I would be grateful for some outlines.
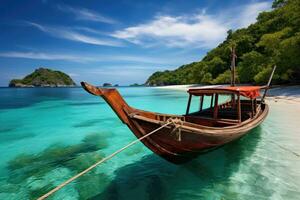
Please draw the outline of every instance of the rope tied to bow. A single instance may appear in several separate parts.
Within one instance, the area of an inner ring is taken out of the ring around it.
[[[181,128],[183,125],[183,121],[181,119],[177,118],[170,118],[167,120],[171,122],[171,125],[175,126],[174,127],[174,128],[171,132],[171,134],[175,132],[176,132],[176,136],[178,141],[182,141]]]

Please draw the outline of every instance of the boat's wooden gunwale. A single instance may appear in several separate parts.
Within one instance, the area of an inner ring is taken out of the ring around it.
[[[242,131],[246,131],[249,129],[251,129],[262,121],[266,116],[268,112],[268,107],[269,106],[265,105],[265,109],[259,113],[257,113],[255,117],[251,119],[249,119],[236,125],[225,127],[215,127],[205,126],[197,124],[187,122],[183,122],[183,125],[181,126],[182,130],[189,131],[199,134],[203,135],[224,135],[222,136],[228,135]],[[147,121],[148,122],[161,125],[165,123],[164,121],[160,121],[158,120],[152,119],[139,115],[135,114],[137,115],[132,115],[131,118],[139,120]],[[193,124],[193,126],[198,126],[196,127],[198,128],[189,126],[189,125]],[[181,117],[183,116],[177,115],[174,116]],[[145,112],[145,111],[140,110],[140,111]]]
[[[230,126],[226,127],[214,127],[201,125],[188,122],[185,121],[184,123],[188,124],[192,124],[198,126],[199,128],[214,129],[218,130],[221,129],[228,129],[237,127],[242,126],[257,118],[259,115],[267,109],[268,109],[268,107],[265,103],[265,107],[264,111],[258,112],[256,114],[253,118],[250,118],[240,123],[238,123],[235,125]],[[178,118],[182,118],[186,117],[183,115],[165,114],[164,114],[156,112],[151,112],[143,110],[138,109],[134,109],[134,112],[132,112],[136,114],[143,113],[147,113],[160,116],[164,115],[168,117]],[[148,118],[151,121],[158,123],[165,123],[159,120],[156,120]],[[209,119],[208,117],[207,119]]]

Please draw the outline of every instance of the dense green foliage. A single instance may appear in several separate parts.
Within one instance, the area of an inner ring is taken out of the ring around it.
[[[9,86],[13,87],[32,86],[54,86],[52,87],[59,86],[71,86],[75,85],[74,81],[66,74],[62,72],[58,71],[54,71],[49,69],[44,68],[40,68],[38,69],[37,69],[32,73],[26,76],[25,78],[21,79],[14,79],[10,81]]]
[[[275,0],[273,4],[273,10],[260,13],[255,24],[251,24],[249,27],[233,31],[229,29],[227,39],[217,47],[208,52],[206,56],[201,61],[181,66],[177,69],[172,71],[156,72],[150,76],[146,83],[151,85],[195,84],[193,83],[209,84],[230,83],[230,61],[231,47],[235,46],[237,54],[237,81],[241,83],[254,83],[258,84],[265,83],[269,76],[272,66],[277,65],[277,69],[273,78],[274,83],[300,83],[300,0]]]

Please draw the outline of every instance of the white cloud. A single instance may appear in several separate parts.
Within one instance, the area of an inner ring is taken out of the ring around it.
[[[255,23],[257,17],[259,13],[263,11],[268,10],[271,8],[272,3],[270,2],[258,2],[256,3],[250,4],[243,9],[243,12],[241,12],[241,16],[239,18],[239,26],[242,27],[246,27],[253,23]]]
[[[92,21],[105,23],[112,24],[118,23],[115,20],[108,17],[105,17],[95,12],[88,9],[82,8],[75,8],[70,6],[64,5],[58,5],[58,9],[65,12],[72,13],[75,17],[76,19],[81,20]]]
[[[151,64],[150,67],[154,65],[177,65],[183,63],[190,62],[193,60],[187,60],[184,58],[175,58],[171,59],[167,57],[163,58],[152,57],[133,55],[94,55],[72,54],[54,53],[34,52],[30,51],[24,52],[11,51],[9,52],[0,52],[0,57],[13,58],[33,59],[36,60],[60,60],[72,62],[85,63],[98,63],[105,62],[116,63],[120,62],[133,63]],[[124,64],[118,66],[125,66]]]
[[[33,52],[2,52],[1,54],[0,52],[0,57],[15,58],[23,58],[30,59],[47,60],[58,60],[73,61],[77,59],[78,59],[78,57],[70,55],[56,54],[39,53]]]
[[[123,46],[123,43],[119,41],[107,39],[101,39],[94,37],[82,34],[72,30],[68,28],[62,27],[55,27],[45,26],[35,23],[31,22],[27,22],[25,23],[36,28],[54,37],[61,38],[73,41],[90,44],[104,46],[114,46],[116,47]]]
[[[239,7],[236,9],[228,9],[217,15],[209,15],[204,12],[195,15],[173,16],[165,16],[167,15],[156,16],[152,21],[123,29],[113,33],[112,36],[117,38],[126,40],[136,44],[145,46],[162,45],[170,47],[183,47],[196,48],[194,47],[210,48],[214,47],[225,39],[227,34],[227,30],[237,28],[244,27],[254,22],[255,22],[258,13],[271,7],[271,2],[260,2],[258,3],[253,3]]]
[[[200,47],[210,47],[215,44],[223,40],[227,30],[224,26],[217,21],[213,20],[210,16],[202,15],[198,15],[191,18],[184,17],[160,16],[156,17],[153,21],[133,27],[129,27],[123,30],[115,32],[113,35],[114,37],[127,40],[136,44],[155,43],[162,43],[167,46],[174,47],[182,47],[190,45],[197,45]]]
[[[75,73],[67,73],[68,75],[72,77],[76,77],[81,76],[79,74]]]

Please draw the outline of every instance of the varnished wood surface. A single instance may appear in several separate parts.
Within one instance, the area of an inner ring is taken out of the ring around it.
[[[183,121],[180,124],[180,141],[179,138],[179,133],[178,129],[174,130],[175,126],[171,125],[167,126],[151,136],[146,138],[142,141],[150,150],[171,162],[176,163],[180,163],[185,162],[208,150],[221,146],[238,138],[244,135],[252,129],[259,125],[266,117],[269,109],[266,104],[262,104],[262,108],[260,112],[255,115],[252,119],[248,119],[239,123],[232,122],[218,119],[204,119],[199,118],[200,121],[189,120],[189,116],[181,115],[169,115],[141,110],[130,107],[125,101],[116,89],[97,88],[86,83],[82,83],[84,89],[85,89],[90,93],[102,97],[111,107],[123,123],[125,123],[135,135],[138,138],[150,132],[164,124],[168,118],[179,118]]]

